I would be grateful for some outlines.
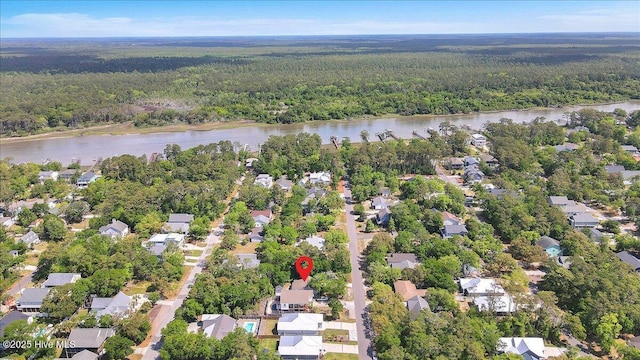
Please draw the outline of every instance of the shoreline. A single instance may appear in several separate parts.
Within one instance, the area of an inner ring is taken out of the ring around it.
[[[522,109],[494,110],[459,114],[448,114],[442,115],[426,114],[410,115],[388,114],[376,116],[368,116],[355,118],[322,120],[314,120],[290,124],[278,124],[258,123],[252,120],[243,120],[228,122],[212,122],[194,125],[183,123],[177,123],[158,126],[137,128],[133,126],[133,122],[111,124],[94,126],[86,128],[57,131],[20,137],[0,137],[0,144],[18,143],[39,140],[83,137],[84,136],[113,136],[145,134],[175,132],[202,131],[210,131],[220,129],[234,129],[248,126],[265,127],[275,125],[295,125],[321,123],[332,123],[355,122],[364,120],[396,118],[403,119],[425,119],[438,117],[451,118],[458,116],[501,113],[502,112],[524,112],[533,111],[556,110],[565,108],[588,107],[612,105],[635,101],[640,103],[640,99],[628,99],[622,101],[605,103],[569,105],[561,107],[537,107]]]

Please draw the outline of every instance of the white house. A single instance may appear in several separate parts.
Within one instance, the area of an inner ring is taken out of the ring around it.
[[[322,336],[306,336],[296,335],[294,336],[281,336],[279,341],[278,352],[282,359],[289,360],[313,360],[318,359],[323,349]]]
[[[312,184],[330,184],[331,182],[331,173],[329,172],[314,172],[309,174],[309,182]]]
[[[459,281],[460,285],[463,295],[470,296],[500,295],[505,294],[504,288],[494,279],[490,278],[461,278]]]
[[[487,139],[484,135],[476,133],[471,136],[471,144],[477,147],[483,147],[486,145]]]
[[[124,317],[134,310],[135,304],[132,297],[128,296],[121,291],[113,297],[108,297],[104,298],[100,297],[93,297],[91,304],[91,310],[95,312],[97,317],[99,318],[105,315],[110,315],[114,317]]]
[[[542,338],[526,337],[503,337],[498,339],[498,350],[507,353],[521,355],[526,359],[539,360],[546,359],[544,341]]]
[[[38,180],[42,183],[44,183],[45,180],[50,179],[56,182],[59,176],[59,172],[55,171],[41,171],[40,173],[39,171]]]
[[[85,173],[77,179],[76,185],[81,188],[86,187],[91,183],[97,180],[100,176],[91,171]]]
[[[173,243],[180,247],[184,246],[185,235],[176,233],[170,233],[168,234],[157,234],[152,236],[148,241],[148,245],[161,244],[167,246],[171,243]]]
[[[43,287],[55,287],[65,285],[70,283],[74,283],[82,278],[80,273],[49,273],[47,280],[43,283]]]
[[[191,223],[194,219],[194,215],[190,214],[180,213],[175,214],[170,214],[168,221],[165,223],[164,227],[165,231],[172,232],[178,232],[187,234]]]
[[[303,241],[317,248],[322,251],[324,247],[325,243],[325,239],[316,235],[305,238]]]
[[[323,325],[323,314],[299,313],[284,314],[278,321],[277,326],[278,335],[282,336],[289,335],[319,335],[319,333],[322,329]]]
[[[266,188],[270,188],[272,186],[273,182],[273,177],[267,174],[259,174],[256,178],[254,182],[254,185],[258,185],[262,186]]]

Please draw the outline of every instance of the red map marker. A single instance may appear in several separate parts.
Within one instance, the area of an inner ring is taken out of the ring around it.
[[[300,256],[296,261],[295,265],[296,269],[303,281],[307,281],[306,280],[309,276],[313,268],[313,262],[311,258],[306,256]],[[306,267],[302,266],[306,263]]]

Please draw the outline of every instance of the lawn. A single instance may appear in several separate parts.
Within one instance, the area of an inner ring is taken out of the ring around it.
[[[148,291],[146,291],[151,284],[151,282],[147,281],[134,281],[130,283],[123,289],[124,293],[129,296],[137,294],[144,294]]]
[[[278,339],[258,339],[261,348],[268,349],[269,351],[273,351],[274,354],[277,351]]]
[[[348,336],[349,334],[348,330],[336,329],[327,329],[322,332],[323,341],[330,342],[344,342],[339,339],[346,337],[346,340],[348,340]]]
[[[260,334],[263,335],[277,335],[276,328],[278,320],[274,319],[265,319],[261,320],[264,321],[266,325],[265,324],[264,330],[264,334]]]
[[[252,253],[256,253],[256,249],[259,244],[258,242],[250,242],[245,245],[241,245],[237,246],[234,250],[230,251],[230,253],[235,255],[240,254]]]
[[[323,360],[358,360],[359,358],[357,354],[353,354],[335,353],[326,353],[323,358]]]
[[[198,257],[203,253],[203,250],[188,250],[184,252],[184,254],[185,256]]]

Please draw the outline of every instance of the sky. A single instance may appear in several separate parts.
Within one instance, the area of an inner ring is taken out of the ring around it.
[[[640,1],[548,1],[544,0],[530,1],[338,1],[165,1],[159,0],[137,1],[93,1],[1,0],[0,5],[0,38],[83,37],[151,37],[174,36],[244,36],[315,35],[392,34],[459,34],[492,33],[590,32],[640,32]]]

